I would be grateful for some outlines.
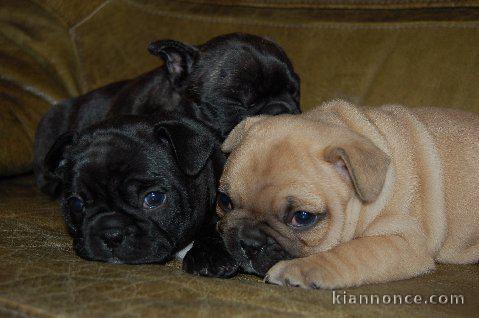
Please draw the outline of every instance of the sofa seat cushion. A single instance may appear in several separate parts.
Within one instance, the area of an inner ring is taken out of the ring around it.
[[[72,252],[71,241],[64,228],[61,213],[57,203],[51,201],[35,189],[31,175],[0,180],[0,316],[67,317],[104,317],[108,316],[125,317],[230,317],[234,315],[245,317],[291,317],[302,316],[329,317],[335,314],[345,317],[444,317],[451,313],[458,317],[465,317],[477,314],[477,300],[479,296],[479,267],[475,265],[440,265],[435,273],[408,280],[367,286],[347,290],[348,295],[376,295],[380,297],[398,295],[421,295],[426,298],[432,295],[464,295],[464,305],[374,305],[334,304],[331,290],[306,290],[269,285],[254,276],[243,275],[227,280],[191,276],[181,271],[179,262],[174,261],[164,265],[117,265],[87,261],[79,258]],[[341,295],[347,291],[337,291]]]

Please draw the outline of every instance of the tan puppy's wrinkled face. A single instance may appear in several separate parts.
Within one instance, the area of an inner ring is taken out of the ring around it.
[[[282,115],[273,117],[265,116],[253,117],[242,122],[234,129],[223,145],[223,150],[231,153],[221,178],[217,204],[217,212],[220,217],[218,228],[230,252],[247,272],[262,276],[276,263],[281,260],[307,256],[337,245],[343,224],[346,205],[355,192],[363,201],[371,201],[379,194],[384,180],[370,180],[363,175],[377,168],[377,163],[369,158],[378,149],[363,138],[344,129],[323,125],[304,119],[299,116]],[[349,172],[354,170],[363,170],[353,174]]]

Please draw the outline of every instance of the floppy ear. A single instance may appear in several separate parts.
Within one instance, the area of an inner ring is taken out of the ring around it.
[[[69,131],[59,136],[55,142],[46,155],[44,161],[44,170],[54,174],[57,169],[61,167],[64,156],[63,157],[66,147],[71,144],[72,144],[74,136],[74,132]]]
[[[167,73],[172,84],[177,86],[181,84],[186,78],[190,74],[193,63],[198,53],[198,49],[192,46],[173,40],[159,40],[161,41],[152,42],[148,47],[148,51],[153,55],[161,57],[165,62]]]
[[[243,120],[238,124],[234,128],[229,134],[221,146],[221,150],[225,153],[231,153],[242,141],[244,137],[251,127],[255,124],[271,116],[267,115],[259,115],[257,116],[249,117]]]
[[[349,135],[340,137],[341,141],[336,145],[329,146],[324,152],[324,159],[328,162],[332,163],[341,175],[348,177],[352,182],[358,196],[364,203],[371,203],[378,197],[382,190],[390,162],[389,156],[376,146],[369,140],[359,135],[352,136]]]
[[[168,120],[160,123],[156,125],[155,130],[157,137],[167,140],[172,148],[176,159],[180,167],[186,175],[193,176],[198,174],[203,169],[213,152],[215,140],[204,132],[198,130],[186,123],[180,122],[173,120]]]

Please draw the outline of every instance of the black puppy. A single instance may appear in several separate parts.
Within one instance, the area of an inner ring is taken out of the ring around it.
[[[163,262],[194,239],[194,235],[205,222],[207,214],[214,200],[214,186],[225,160],[219,148],[220,141],[206,127],[196,120],[162,114],[148,118],[134,115],[119,116],[93,125],[79,132],[66,133],[56,142],[46,156],[45,168],[50,170],[63,185],[60,200],[68,229],[73,238],[76,252],[86,259],[123,263],[140,263]]]
[[[35,142],[35,153],[34,170],[37,182],[42,191],[56,197],[62,189],[56,179],[43,169],[43,163],[46,153],[60,135],[68,131],[78,131],[111,116],[122,114],[151,114],[158,111],[171,111],[187,116],[197,118],[213,128],[223,140],[231,129],[245,117],[260,114],[299,113],[299,78],[294,71],[291,63],[283,50],[275,43],[259,36],[237,33],[217,37],[197,47],[171,40],[162,40],[150,44],[149,52],[164,59],[165,65],[134,79],[111,84],[54,106],[42,119],[37,130]]]
[[[146,140],[152,142],[150,152],[140,152],[134,144],[147,144],[143,139],[128,138],[147,120],[150,125],[163,123],[168,116],[173,116],[177,122],[190,121],[197,128],[170,135],[170,145],[177,155],[184,149],[192,149],[189,141],[196,131],[207,131],[204,143],[219,144],[236,124],[247,116],[261,114],[298,113],[299,80],[284,52],[273,42],[252,35],[232,34],[216,38],[197,48],[172,41],[161,41],[152,44],[149,50],[165,58],[165,66],[131,81],[115,83],[57,106],[42,119],[37,132],[35,170],[38,183],[42,190],[52,195],[61,195],[64,201],[68,225],[68,212],[77,206],[84,207],[75,199],[81,197],[71,189],[81,178],[83,187],[91,193],[108,193],[113,186],[106,181],[115,180],[114,174],[147,176],[151,179],[167,180],[174,184],[181,183],[188,184],[203,173],[210,175],[206,183],[191,183],[190,192],[180,187],[172,187],[173,196],[198,207],[203,214],[193,213],[192,207],[183,209],[171,233],[162,233],[172,241],[168,244],[153,243],[159,233],[132,231],[145,234],[129,236],[132,229],[144,229],[140,224],[146,223],[138,215],[151,219],[165,218],[165,222],[172,222],[170,218],[177,207],[163,205],[158,215],[138,212],[133,220],[141,222],[132,227],[126,216],[130,214],[111,205],[105,208],[103,201],[89,200],[91,209],[103,209],[105,213],[115,212],[115,216],[124,220],[113,227],[108,223],[99,222],[71,233],[76,239],[76,251],[85,258],[114,262],[132,263],[163,262],[193,239],[195,243],[184,259],[184,268],[188,272],[214,276],[226,276],[232,274],[232,261],[214,229],[214,195],[204,194],[205,188],[214,188],[223,164],[216,156],[211,157],[218,172],[188,171],[180,156],[164,156],[150,135]],[[166,170],[175,165],[182,171],[162,179],[162,174],[142,163],[150,157]],[[135,125],[128,123],[119,125],[114,116],[125,114],[154,114],[152,118],[138,117]],[[76,161],[89,164],[92,168],[75,170],[72,165]],[[123,167],[108,174],[101,174],[103,167]],[[189,159],[202,163],[202,154],[193,152]],[[95,161],[101,151],[108,152],[99,163]],[[104,241],[111,240],[122,243],[112,247]],[[162,110],[174,111],[175,115],[158,114]],[[91,153],[93,157],[81,157],[80,153]],[[117,200],[121,201],[125,194],[120,191]],[[174,148],[177,143],[189,148]],[[162,199],[161,195],[154,192],[153,197]],[[97,136],[103,143],[94,143]],[[78,157],[69,154],[78,150]],[[149,153],[160,152],[156,158]],[[130,242],[133,237],[142,239]],[[141,199],[147,200],[147,192]],[[94,221],[87,217],[84,222]]]
[[[68,230],[74,239],[74,247],[78,255],[86,259],[120,263],[139,263],[164,262],[192,241],[198,233],[206,228],[212,229],[211,210],[215,200],[215,187],[225,159],[220,150],[220,140],[204,125],[198,121],[172,115],[146,117],[134,115],[119,116],[101,122],[79,132],[63,134],[46,155],[45,165],[63,185],[60,200]],[[212,240],[213,251],[219,258],[213,274],[223,276],[235,272],[235,264],[224,250],[220,241]]]

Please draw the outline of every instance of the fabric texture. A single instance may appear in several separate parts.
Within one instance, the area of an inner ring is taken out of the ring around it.
[[[182,0],[185,2],[222,5],[245,6],[280,8],[290,8],[343,9],[396,9],[419,8],[445,8],[468,7],[475,7],[479,6],[478,1],[457,1],[425,0],[352,0]]]
[[[362,287],[349,290],[352,294],[402,295],[463,294],[465,305],[334,305],[331,291],[310,291],[266,285],[255,277],[244,275],[228,280],[201,278],[188,275],[181,271],[179,262],[174,261],[166,265],[115,265],[84,261],[74,254],[57,204],[38,192],[30,175],[14,176],[31,170],[35,129],[41,116],[55,103],[111,82],[136,76],[160,64],[159,60],[147,53],[146,46],[153,40],[171,38],[194,44],[203,42],[216,35],[241,31],[270,37],[284,47],[302,80],[301,104],[305,110],[331,98],[344,98],[358,104],[374,105],[398,103],[410,106],[440,106],[479,111],[479,5],[477,1],[405,0],[388,1],[364,0],[321,1],[281,0],[196,0],[180,1],[158,0],[2,0],[0,8],[0,177],[0,292],[0,317],[101,317],[110,316],[221,317],[238,316],[247,317],[332,316],[351,317],[378,316],[389,317],[474,316],[479,309],[479,270],[477,265],[460,266],[441,265],[435,273],[404,281]]]
[[[64,230],[62,217],[57,203],[50,201],[35,189],[31,176],[5,179],[0,181],[0,256],[0,316],[53,317],[204,317],[300,317],[304,316],[325,317],[337,316],[345,317],[445,317],[452,314],[456,317],[469,317],[478,311],[479,285],[479,270],[477,265],[441,265],[435,273],[404,281],[366,286],[347,290],[350,294],[382,295],[421,295],[426,298],[432,295],[464,294],[465,305],[345,305],[333,304],[332,292],[327,290],[306,290],[269,285],[254,276],[244,275],[231,279],[217,279],[192,276],[181,271],[179,262],[174,261],[164,265],[120,265],[86,261],[79,258],[73,252],[70,239]]]
[[[172,38],[194,44],[203,42],[216,35],[237,31],[254,33],[272,38],[285,48],[302,80],[302,108],[307,109],[329,99],[337,97],[348,99],[357,104],[379,105],[385,103],[399,103],[411,106],[439,106],[478,110],[479,90],[477,86],[479,33],[479,9],[474,1],[283,1],[236,1],[98,0],[89,1],[31,0],[3,0],[0,9],[0,134],[0,175],[12,175],[30,171],[33,157],[32,145],[36,126],[41,116],[53,104],[63,99],[75,96],[113,81],[134,77],[160,64],[158,59],[148,54],[146,48],[149,42],[157,39]]]

